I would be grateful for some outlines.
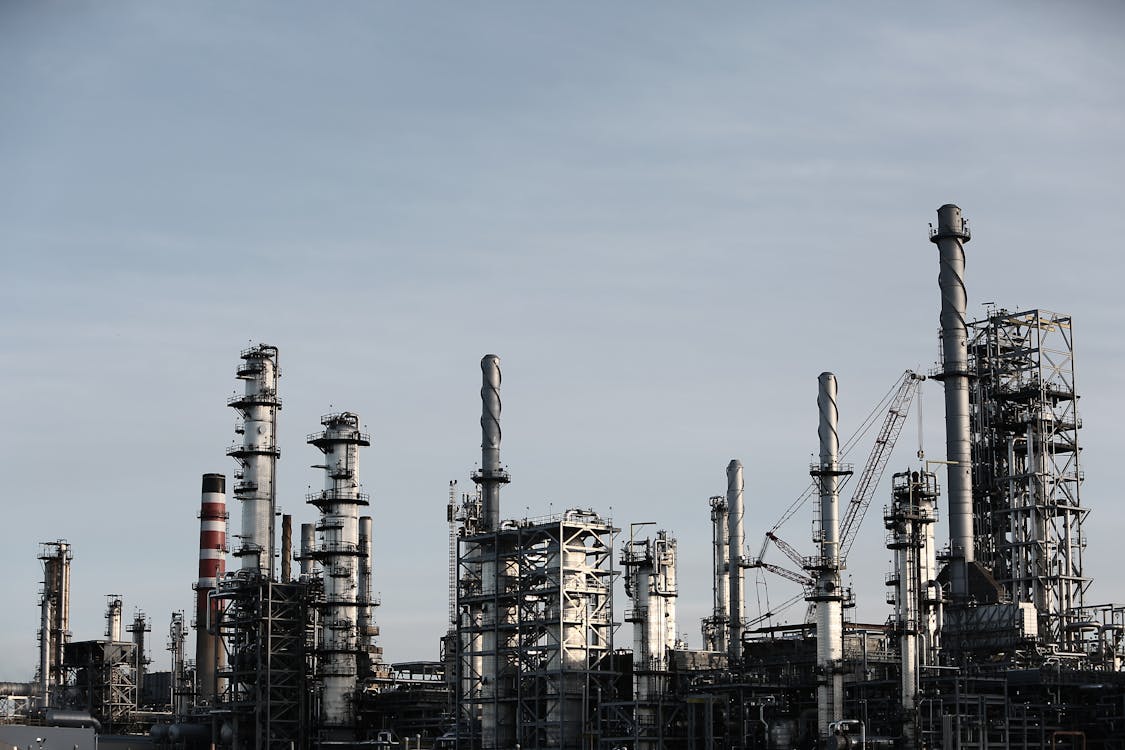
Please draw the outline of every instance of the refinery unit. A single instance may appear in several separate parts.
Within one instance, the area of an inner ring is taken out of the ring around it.
[[[929,234],[939,256],[941,363],[926,376],[907,370],[878,408],[871,451],[860,466],[845,462],[858,439],[841,439],[839,409],[848,393],[828,371],[815,380],[819,453],[809,468],[809,490],[772,526],[747,505],[745,468],[738,458],[726,464],[726,492],[700,503],[700,526],[710,522],[711,549],[683,549],[672,534],[647,521],[621,525],[584,507],[539,517],[508,518],[500,498],[511,477],[501,459],[501,361],[493,354],[481,359],[481,458],[468,493],[449,482],[448,629],[430,662],[387,661],[376,641],[371,501],[361,485],[360,452],[372,443],[355,412],[328,413],[306,441],[317,454],[324,484],[305,498],[316,520],[298,525],[278,511],[279,349],[261,343],[242,352],[236,374],[244,390],[227,402],[237,415],[233,476],[202,474],[194,613],[172,612],[168,632],[171,672],[149,671],[151,620],[139,611],[126,627],[121,594],[107,596],[105,638],[76,641],[70,631],[71,544],[64,540],[43,543],[38,665],[33,683],[0,683],[0,740],[12,745],[95,747],[93,738],[137,746],[247,750],[410,746],[462,750],[564,749],[569,750],[782,750],[817,747],[988,750],[1015,748],[1125,748],[1125,606],[1089,602],[1092,580],[1084,569],[1079,427],[1071,319],[1045,310],[991,308],[983,320],[968,320],[964,267],[969,228],[958,207],[945,204]],[[926,379],[940,382],[945,394],[945,456],[892,473],[886,499],[874,500],[912,403]],[[855,597],[843,581],[849,552],[859,535],[886,548],[893,562],[885,577],[889,613],[880,623],[854,621]],[[677,619],[679,555],[711,556],[712,609],[700,624],[701,649],[689,648]],[[799,583],[807,616],[794,625],[747,615],[746,577],[751,569]],[[805,556],[779,532],[782,522],[812,506],[814,553]],[[228,534],[227,490],[239,506],[238,535]],[[949,538],[936,538],[943,494]],[[769,529],[754,555],[748,529]],[[872,502],[883,524],[861,528]],[[785,566],[767,558],[771,549],[787,558]],[[194,628],[194,660],[185,646]]]

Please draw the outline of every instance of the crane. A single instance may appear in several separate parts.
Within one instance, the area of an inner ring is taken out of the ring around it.
[[[926,377],[907,369],[892,388],[890,398],[884,397],[880,404],[889,403],[883,422],[850,499],[840,526],[840,562],[843,567],[867,511],[874,492],[882,476],[909,412],[910,406],[920,384]],[[814,493],[815,485],[811,485],[785,513],[782,518],[766,535],[758,555],[750,562],[749,567],[762,568],[806,586],[812,582],[812,578],[766,562],[763,558],[771,542],[801,569],[808,569],[810,561],[799,554],[795,548],[774,533]]]

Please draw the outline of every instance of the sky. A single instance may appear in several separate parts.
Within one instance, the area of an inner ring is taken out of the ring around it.
[[[201,473],[233,474],[234,411],[226,406],[241,348],[263,341],[281,350],[279,503],[297,524],[315,519],[303,495],[321,482],[317,451],[303,441],[328,411],[357,411],[374,439],[360,461],[372,502],[380,642],[389,661],[436,659],[446,619],[448,481],[466,488],[480,454],[480,356],[502,357],[506,518],[591,507],[621,527],[651,521],[679,538],[679,630],[698,648],[700,619],[711,610],[709,496],[722,493],[729,459],[746,464],[749,548],[803,490],[817,445],[817,374],[837,373],[842,433],[849,435],[906,368],[927,372],[938,357],[937,253],[926,234],[940,204],[958,203],[973,226],[966,279],[972,315],[987,301],[1011,309],[1039,307],[1074,315],[1083,448],[1089,602],[1125,601],[1116,545],[1125,527],[1113,470],[1124,412],[1120,235],[1125,195],[1125,8],[1116,3],[800,3],[268,3],[28,2],[0,2],[0,466],[3,490],[0,680],[28,680],[34,675],[41,542],[65,538],[74,546],[71,632],[79,640],[102,637],[106,593],[150,617],[153,669],[167,669],[170,613],[193,608]],[[911,417],[848,564],[860,621],[886,620],[883,579],[889,567],[878,510],[889,498],[889,474],[943,454],[941,385],[923,384],[921,431]],[[749,576],[750,617],[797,592],[791,584]],[[783,527],[782,536],[810,555],[811,505]],[[803,604],[781,618],[803,619]]]

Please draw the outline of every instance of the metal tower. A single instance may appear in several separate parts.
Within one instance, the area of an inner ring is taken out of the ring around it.
[[[361,431],[359,418],[355,413],[345,412],[321,417],[323,431],[310,434],[307,441],[322,451],[326,461],[320,466],[325,472],[325,489],[307,496],[307,500],[322,512],[317,527],[321,539],[311,554],[319,561],[323,574],[324,589],[317,650],[317,676],[321,683],[320,724],[329,729],[351,729],[355,719],[354,702],[358,677],[357,657],[367,652],[364,647],[370,633],[360,633],[360,625],[370,628],[370,609],[369,594],[361,597],[360,577],[365,564],[364,549],[361,545],[359,507],[369,505],[368,495],[360,491],[359,472],[359,447],[371,445],[369,436]],[[369,566],[365,584],[370,587]],[[370,539],[369,524],[366,541]]]
[[[1039,636],[1060,644],[1078,640],[1083,623],[1079,612],[1091,580],[1083,575],[1083,520],[1088,510],[1081,507],[1077,401],[1075,386],[1073,335],[1070,317],[1039,309],[1016,312],[1001,309],[970,325],[969,358],[973,374],[971,439],[973,463],[973,510],[976,529],[976,559],[986,566],[1013,602],[1032,602],[1039,615]]]
[[[245,393],[231,397],[227,404],[240,412],[241,420],[235,431],[243,436],[242,442],[231,446],[226,453],[239,463],[242,469],[235,474],[234,496],[242,503],[241,542],[232,553],[241,559],[240,569],[256,571],[268,576],[273,574],[276,463],[280,455],[276,440],[277,430],[277,414],[282,405],[277,393],[277,380],[280,376],[277,348],[262,343],[240,352],[242,363],[237,370],[237,377],[245,382]]]

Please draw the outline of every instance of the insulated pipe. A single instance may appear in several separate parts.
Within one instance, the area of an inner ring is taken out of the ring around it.
[[[743,464],[736,459],[729,462],[727,469],[727,525],[729,604],[728,620],[729,628],[728,649],[731,662],[738,661],[741,657],[741,639],[744,599],[742,560],[742,552],[744,544],[744,491]]]
[[[300,554],[300,573],[302,577],[312,575],[314,568],[314,561],[312,555],[315,549],[315,525],[310,523],[303,523],[301,527]]]
[[[960,208],[952,204],[947,204],[938,209],[938,228],[931,232],[930,240],[938,246],[940,267],[938,280],[941,297],[941,311],[940,315],[946,416],[946,446],[950,547],[951,594],[954,601],[965,601],[968,596],[967,566],[974,560],[970,436],[969,389],[966,316],[967,296],[964,281],[965,258],[963,245],[970,240],[970,234]]]
[[[211,630],[217,621],[221,599],[212,599],[210,595],[225,572],[226,533],[227,525],[226,496],[226,478],[223,474],[210,473],[202,475],[198,572],[196,587],[196,662],[197,694],[202,702],[212,704],[217,692],[216,671],[222,658],[222,649],[217,648],[217,636]]]
[[[819,484],[820,557],[814,593],[810,600],[815,601],[816,613],[818,686],[818,729],[822,738],[828,738],[828,723],[841,720],[843,712],[843,685],[838,666],[843,656],[842,613],[842,596],[839,571],[839,550],[838,485],[841,472],[838,461],[839,445],[836,377],[826,371],[818,377],[818,431],[820,447],[819,466],[812,472]]]

